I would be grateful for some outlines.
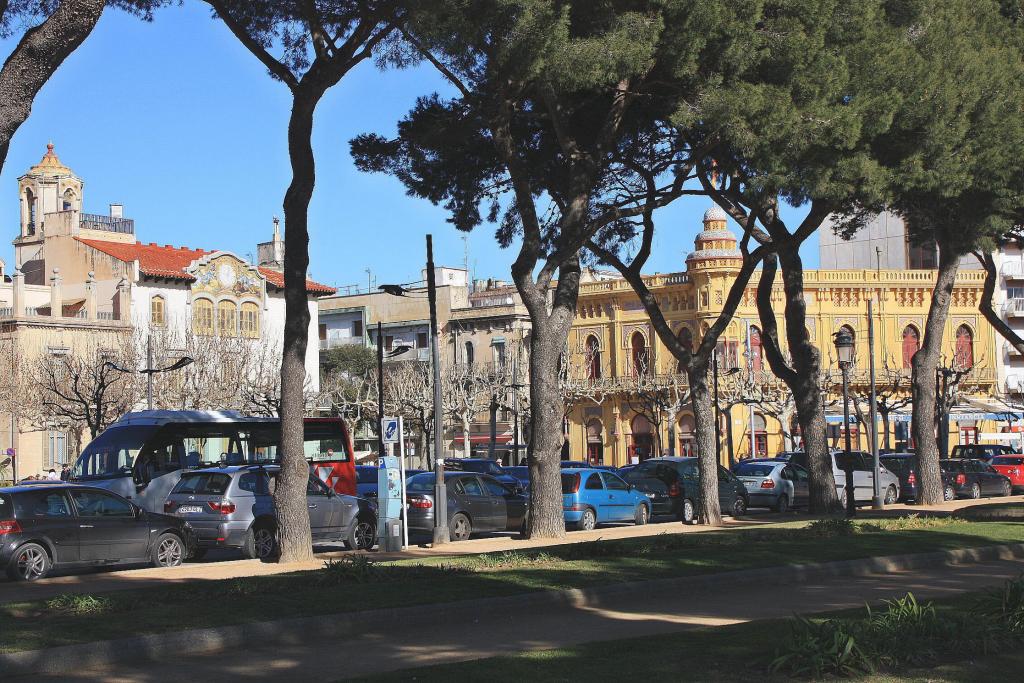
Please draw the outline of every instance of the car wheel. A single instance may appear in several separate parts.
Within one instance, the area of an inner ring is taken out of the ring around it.
[[[747,508],[746,500],[742,496],[737,496],[732,507],[731,516],[735,518],[746,514]]]
[[[1004,481],[1001,494],[1004,498],[1012,495],[1012,487],[1009,481]]]
[[[469,539],[472,533],[472,525],[468,517],[461,513],[457,513],[453,517],[450,523],[450,540],[454,542],[463,541]]]
[[[157,540],[153,547],[151,559],[152,564],[156,567],[176,567],[181,565],[185,558],[186,553],[185,544],[179,536],[171,533],[164,533]]]
[[[972,484],[969,495],[970,499],[981,499],[981,492],[980,485],[976,482]]]
[[[943,488],[943,499],[946,501],[951,501],[956,498],[956,494],[955,490],[952,485],[946,484]]]
[[[596,528],[596,516],[593,510],[587,507],[583,512],[580,520],[577,525],[579,530],[590,531]]]
[[[635,525],[645,525],[648,523],[650,515],[648,508],[646,504],[641,503],[638,507],[635,513]]]
[[[779,513],[786,513],[789,508],[789,503],[787,495],[783,494],[777,499],[775,507],[775,511]]]
[[[7,569],[7,574],[10,579],[14,580],[31,582],[44,578],[51,569],[51,564],[49,554],[43,546],[35,543],[27,543],[17,549],[11,559]]]
[[[247,534],[245,544],[243,548],[243,554],[250,559],[267,560],[277,555],[278,549],[276,535],[276,530],[271,526],[267,524],[262,524],[257,526],[251,527]]]
[[[886,490],[886,494],[884,500],[884,505],[892,505],[896,503],[898,498],[898,494],[894,486],[890,485]]]
[[[356,550],[368,550],[372,548],[376,541],[376,524],[370,520],[356,518],[350,527],[345,542],[349,549]]]
[[[681,521],[685,524],[693,524],[696,518],[695,507],[692,501],[687,498],[683,500],[681,511]]]

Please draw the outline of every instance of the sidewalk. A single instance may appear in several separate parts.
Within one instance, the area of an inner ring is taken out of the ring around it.
[[[318,554],[315,562],[285,566],[251,560],[232,559],[239,555],[225,551],[219,555],[227,559],[220,561],[190,562],[180,567],[168,569],[146,568],[115,570],[87,570],[80,574],[57,576],[29,584],[10,582],[0,577],[0,603],[40,600],[67,593],[87,593],[92,594],[189,582],[266,575],[321,568],[324,560],[350,555],[351,551],[332,550]],[[527,540],[508,535],[497,535],[444,545],[438,548],[414,545],[405,551],[397,553],[370,553],[375,560],[409,559],[529,549],[589,541],[634,538],[664,534],[699,533],[721,529],[683,525],[676,521],[659,521],[644,526],[624,525],[602,527],[591,532],[573,531],[560,540],[545,539]],[[998,502],[1024,503],[1024,496],[953,501],[934,506],[893,505],[880,512],[860,509],[860,519],[875,516],[897,516],[919,513],[951,513],[961,508]],[[738,521],[726,516],[724,529],[750,528],[809,519],[807,515],[796,513],[779,514],[758,510]]]
[[[24,680],[129,683],[157,683],[186,680],[336,680],[445,662],[452,662],[582,643],[681,631],[699,627],[723,625],[788,616],[796,612],[809,613],[859,607],[911,591],[921,600],[989,587],[1020,574],[1020,562],[994,561],[857,577],[843,576],[782,585],[762,584],[723,585],[713,590],[646,592],[547,606],[506,604],[502,610],[474,610],[469,602],[461,618],[420,616],[395,620],[385,628],[370,628],[323,638],[310,637],[297,644],[262,647],[258,645],[212,654],[183,657],[180,652],[169,652],[161,662],[112,665],[67,675],[9,679]]]

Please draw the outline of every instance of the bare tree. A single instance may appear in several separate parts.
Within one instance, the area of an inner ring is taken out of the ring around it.
[[[676,425],[679,413],[690,403],[690,392],[686,376],[680,373],[654,374],[643,369],[627,377],[626,401],[633,411],[644,416],[654,427],[654,443],[652,455],[662,454],[664,450],[661,442],[662,424],[668,424],[669,455],[675,455],[676,437]]]
[[[491,393],[488,389],[487,372],[480,364],[460,364],[442,368],[441,389],[443,406],[446,414],[461,426],[464,457],[471,457],[472,449],[470,427],[475,417],[488,408]]]
[[[385,367],[385,409],[393,414],[402,416],[404,424],[409,426],[416,435],[416,449],[420,464],[428,468],[431,464],[429,450],[433,428],[433,379],[429,363],[417,361],[388,363]],[[372,375],[372,396],[376,397],[376,373]],[[366,409],[376,416],[376,403]]]
[[[878,371],[876,382],[876,399],[875,408],[878,416],[881,420],[883,437],[881,447],[886,450],[891,449],[891,440],[890,427],[892,415],[912,404],[911,384],[909,372],[895,366],[892,356],[886,355]],[[860,419],[862,411],[860,407],[861,402],[870,407],[870,392],[861,386],[850,392]]]

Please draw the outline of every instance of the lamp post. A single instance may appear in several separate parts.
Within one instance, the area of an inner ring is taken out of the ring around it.
[[[450,542],[447,516],[447,498],[442,456],[443,440],[443,421],[440,368],[440,358],[436,304],[436,285],[432,246],[432,236],[428,234],[426,238],[427,261],[426,266],[430,321],[430,339],[433,382],[434,450],[434,467],[435,477],[434,500],[434,519],[433,542],[434,546]],[[403,285],[382,285],[378,289],[396,296],[404,296],[408,293]]]
[[[157,368],[153,367],[153,357],[152,340],[150,336],[147,340],[147,367],[137,370],[133,370],[122,367],[110,361],[104,362],[104,366],[126,374],[132,374],[137,373],[147,375],[147,410],[153,410],[154,406],[153,375],[160,373],[174,371],[185,367],[194,362],[193,358],[186,356],[181,357],[172,365],[161,368]]]
[[[856,513],[854,494],[854,474],[849,426],[850,422],[848,381],[849,383],[849,371],[854,361],[854,339],[844,328],[834,334],[834,344],[837,352],[838,364],[842,374],[842,387],[844,410],[844,423],[845,445],[844,470],[847,517],[854,517]]]
[[[378,398],[377,402],[378,412],[378,458],[383,457],[385,449],[383,424],[384,418],[384,357],[391,358],[404,354],[412,348],[407,345],[402,345],[392,348],[385,356],[384,349],[384,343],[382,322],[378,321],[377,326],[377,347],[378,369]]]

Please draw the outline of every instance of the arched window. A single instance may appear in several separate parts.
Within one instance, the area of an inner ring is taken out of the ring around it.
[[[601,422],[596,419],[592,419],[586,424],[587,438],[587,461],[592,465],[599,465],[603,464],[603,428]]]
[[[586,366],[587,378],[594,380],[601,378],[601,354],[599,341],[595,335],[588,336],[585,344],[586,350]]]
[[[197,335],[210,335],[214,334],[213,313],[214,308],[211,300],[203,298],[195,299],[192,306],[193,330]]]
[[[760,330],[756,327],[752,326],[750,329],[750,349],[748,349],[750,356],[748,360],[753,371],[759,373],[762,369],[762,352],[761,335]]]
[[[753,457],[763,457],[767,456],[767,426],[765,418],[761,413],[754,413],[752,429],[753,439],[753,449],[752,453]]]
[[[31,189],[26,188],[25,193],[27,220],[27,235],[34,235],[36,230],[36,203],[34,195]]]
[[[632,456],[642,461],[652,456],[653,446],[654,442],[651,424],[645,416],[638,414],[633,419],[631,423]]]
[[[475,355],[473,343],[470,341],[465,341],[465,353],[464,357],[466,367],[473,367]]]
[[[166,324],[165,311],[165,301],[162,296],[156,295],[151,298],[151,325],[161,327]]]
[[[260,334],[259,319],[259,307],[256,303],[250,302],[245,302],[241,305],[240,312],[240,328],[241,336],[248,338],[259,338]]]
[[[237,308],[234,302],[224,300],[217,304],[217,331],[220,336],[225,337],[234,337],[238,335],[237,326]]]
[[[74,209],[75,195],[74,190],[68,187],[63,194],[62,205],[62,211],[69,211]]]
[[[690,415],[685,414],[679,418],[679,455],[686,457],[696,456],[696,447],[694,418]]]
[[[974,363],[973,344],[973,333],[967,325],[961,325],[956,332],[955,363],[958,368],[963,369],[973,367]]]
[[[649,353],[646,344],[646,340],[643,334],[638,331],[631,336],[631,346],[632,352],[631,356],[633,365],[632,372],[633,376],[650,375]]]
[[[916,327],[912,325],[908,325],[903,329],[902,340],[902,349],[903,369],[910,369],[912,366],[912,360],[914,356],[920,348],[920,336]]]

